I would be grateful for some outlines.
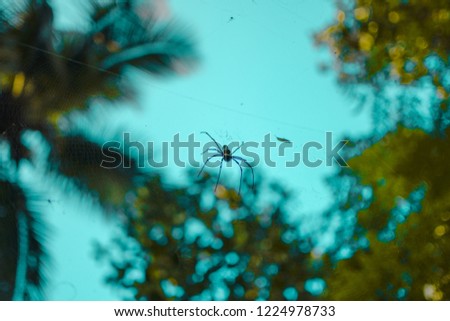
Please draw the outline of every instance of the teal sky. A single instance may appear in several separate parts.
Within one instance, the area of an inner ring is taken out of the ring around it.
[[[197,42],[200,60],[195,69],[189,74],[168,79],[152,78],[135,72],[132,79],[138,89],[138,108],[125,112],[117,110],[105,117],[104,122],[111,122],[132,133],[132,138],[142,141],[171,142],[178,132],[183,140],[192,133],[205,144],[209,139],[200,131],[207,131],[223,144],[229,141],[249,141],[262,142],[265,134],[287,138],[293,142],[295,151],[301,151],[301,146],[310,140],[325,144],[325,131],[331,131],[336,140],[346,135],[354,136],[370,131],[371,125],[367,111],[355,113],[356,99],[347,96],[338,88],[333,72],[325,74],[320,72],[318,66],[321,62],[331,62],[331,55],[325,50],[314,47],[312,34],[333,20],[335,12],[333,1],[324,0],[174,0],[166,2],[155,0],[162,6],[166,3],[171,14],[192,33]],[[47,292],[48,298],[55,300],[98,300],[121,299],[121,294],[104,284],[103,280],[109,268],[95,261],[93,255],[93,242],[98,241],[106,245],[117,230],[113,221],[106,221],[89,203],[67,195],[57,195],[48,208],[48,220],[52,228],[49,239],[50,255],[53,259]],[[255,168],[255,174],[281,182],[298,196],[290,205],[291,214],[313,224],[333,198],[323,180],[334,172],[334,167],[307,168],[303,165],[293,168],[282,166],[274,168],[261,164]],[[179,184],[186,169],[175,167],[173,163],[163,171],[167,184]],[[222,175],[239,180],[239,169],[235,167],[223,169]],[[76,24],[76,15],[67,16],[63,14],[57,22],[62,25]],[[323,157],[325,153],[315,153],[314,157]],[[59,1],[61,8],[66,5]],[[286,159],[274,157],[278,161]]]

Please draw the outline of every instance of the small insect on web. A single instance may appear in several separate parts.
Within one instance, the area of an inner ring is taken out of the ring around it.
[[[287,143],[292,144],[292,142],[288,139],[276,136],[276,139],[281,142],[283,143]]]
[[[240,170],[240,182],[238,191],[238,195],[240,195],[241,185],[242,185],[243,173],[242,167],[238,160],[244,163],[251,169],[252,173],[252,190],[254,187],[254,176],[253,167],[249,164],[247,160],[239,156],[235,156],[234,153],[240,149],[244,143],[241,144],[233,151],[230,150],[227,145],[220,146],[214,138],[207,132],[200,132],[209,136],[214,143],[215,143],[216,147],[211,147],[203,151],[203,154],[211,150],[217,153],[211,156],[206,160],[197,176],[200,176],[206,165],[211,159],[217,157],[222,157],[221,161],[217,180],[214,191],[215,193],[219,183],[223,162],[228,162],[233,161],[239,166]]]

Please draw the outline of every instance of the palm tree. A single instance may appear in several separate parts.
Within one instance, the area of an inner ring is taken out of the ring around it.
[[[195,59],[193,45],[188,36],[178,31],[172,23],[159,21],[154,14],[141,15],[138,10],[139,2],[130,0],[87,1],[86,11],[88,30],[80,31],[60,30],[54,27],[54,11],[46,0],[26,0],[22,1],[2,1],[0,8],[0,145],[3,155],[0,166],[0,300],[42,298],[42,290],[45,280],[44,266],[46,250],[42,247],[46,229],[32,202],[40,199],[38,195],[34,195],[18,175],[23,165],[32,163],[34,150],[22,142],[26,131],[36,131],[50,145],[49,168],[48,173],[76,182],[81,193],[95,191],[104,205],[120,205],[125,191],[133,185],[134,177],[140,173],[135,166],[130,168],[104,169],[99,166],[102,155],[102,148],[100,144],[89,139],[86,133],[63,130],[59,124],[62,117],[75,110],[87,112],[90,102],[95,98],[106,100],[133,99],[132,90],[123,80],[128,67],[134,67],[157,75],[175,73],[181,63],[189,63]],[[107,179],[108,184],[102,184]]]

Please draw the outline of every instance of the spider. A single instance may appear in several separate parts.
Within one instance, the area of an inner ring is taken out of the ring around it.
[[[215,157],[222,157],[221,161],[217,180],[214,191],[215,192],[219,183],[223,162],[228,162],[233,161],[239,166],[240,170],[240,182],[238,192],[238,196],[240,193],[242,182],[242,168],[241,164],[236,160],[238,160],[244,163],[251,169],[252,173],[252,190],[254,187],[254,174],[252,166],[244,158],[237,156],[232,155],[242,147],[243,143],[237,147],[234,151],[231,151],[227,145],[220,146],[214,138],[207,132],[200,132],[209,136],[214,143],[218,147],[211,147],[205,150],[203,154],[210,150],[217,152],[217,154],[212,155],[206,160],[198,174],[199,177],[209,160]]]

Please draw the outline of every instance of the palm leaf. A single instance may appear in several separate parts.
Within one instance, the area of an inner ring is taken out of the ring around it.
[[[52,153],[51,162],[59,172],[79,183],[79,186],[87,191],[92,190],[97,192],[101,200],[105,203],[116,205],[122,204],[126,193],[133,187],[135,182],[143,174],[139,171],[135,160],[127,155],[121,154],[121,159],[125,161],[120,164],[118,163],[116,168],[106,168],[101,166],[102,161],[106,160],[107,156],[114,157],[108,149],[88,140],[80,135],[75,136],[70,136],[60,137],[53,141],[55,147]]]
[[[45,0],[37,2],[29,0],[14,10],[8,10],[3,7],[9,13],[0,14],[0,39],[0,72],[10,76],[9,86],[12,86],[14,74],[24,73],[25,86],[22,94],[29,98],[29,103],[33,108],[34,122],[46,121],[46,117],[75,108],[84,108],[91,97],[100,96],[113,99],[120,97],[129,97],[130,87],[122,78],[125,67],[132,66],[155,75],[164,75],[187,70],[191,63],[197,58],[191,38],[184,30],[172,23],[157,22],[156,16],[141,17],[137,14],[138,8],[130,1],[120,4],[113,1],[102,1],[93,6],[90,15],[92,26],[90,32],[58,30],[53,27],[53,11]],[[10,23],[13,17],[22,23]]]
[[[15,299],[22,300],[42,298],[42,287],[44,284],[45,274],[43,266],[46,259],[45,252],[43,244],[45,233],[44,227],[37,214],[30,209],[30,196],[25,194],[24,190],[17,185],[7,181],[0,181],[0,262],[0,300],[8,300]]]
[[[11,157],[19,167],[21,160],[29,156],[28,151],[22,143],[22,134],[29,129],[39,131],[48,141],[52,150],[49,162],[54,172],[77,182],[84,191],[96,191],[104,204],[121,204],[127,191],[132,187],[140,174],[133,159],[116,169],[106,169],[99,166],[108,152],[96,142],[90,141],[82,135],[64,136],[60,133],[57,120],[66,112],[87,107],[93,97],[120,98],[130,98],[130,88],[124,80],[124,70],[129,65],[159,75],[177,72],[181,62],[189,63],[195,56],[192,43],[189,37],[171,24],[159,24],[153,15],[144,18],[139,15],[134,1],[99,1],[89,14],[92,24],[89,32],[58,30],[53,27],[53,11],[46,0],[27,0],[19,1],[7,0],[0,3],[0,128],[1,140],[5,140],[11,148]],[[42,268],[45,258],[42,243],[44,230],[37,213],[33,211],[33,198],[20,186],[0,179],[0,295],[0,299],[39,299],[44,275]]]

